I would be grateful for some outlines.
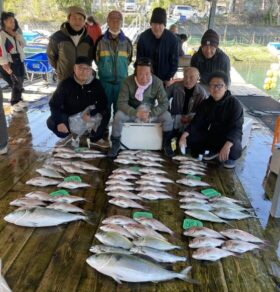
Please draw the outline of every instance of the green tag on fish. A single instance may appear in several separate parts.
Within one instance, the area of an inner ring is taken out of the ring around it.
[[[133,167],[129,167],[130,170],[139,172],[140,174],[140,167],[136,166],[131,166]]]
[[[54,196],[66,196],[71,194],[66,190],[62,189],[61,189],[57,191],[55,191],[50,193],[49,195]]]
[[[220,193],[216,190],[212,188],[207,188],[209,189],[205,189],[201,191],[201,193],[209,198],[216,197],[216,196],[220,196],[222,194]]]
[[[85,147],[77,147],[76,149],[75,147],[75,152],[79,153],[84,151],[89,149]]]
[[[190,228],[193,227],[203,227],[203,223],[199,220],[191,219],[186,218],[185,220],[184,218],[183,225],[183,229],[185,229],[185,230]]]
[[[65,178],[64,177],[64,181],[69,182],[73,181],[74,182],[82,182],[81,178],[79,177],[81,176],[69,176]]]
[[[149,212],[134,212],[133,215],[133,219],[141,217],[149,218],[153,218],[153,214]]]
[[[201,180],[201,177],[193,175],[187,175],[186,177],[189,179],[197,180]]]

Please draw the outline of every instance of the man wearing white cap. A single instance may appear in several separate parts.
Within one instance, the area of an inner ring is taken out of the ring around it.
[[[85,26],[86,15],[85,11],[81,8],[77,6],[72,6],[68,8],[68,14],[67,21],[61,25],[60,30],[54,33],[50,38],[49,44],[47,49],[47,53],[49,60],[50,64],[55,68],[59,81],[63,80],[70,76],[73,72],[73,67],[77,58],[81,56],[87,57],[91,60],[93,60],[94,54],[94,45],[92,39],[88,35]]]

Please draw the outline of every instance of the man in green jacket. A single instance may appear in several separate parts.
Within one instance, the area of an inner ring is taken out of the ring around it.
[[[75,64],[76,59],[81,56],[86,57],[93,61],[94,55],[94,45],[92,39],[88,35],[85,26],[86,12],[81,8],[76,6],[72,6],[68,8],[68,17],[67,22],[62,24],[60,30],[51,35],[47,50],[49,61],[56,71],[59,82],[69,77],[73,74],[73,68]]]
[[[113,105],[114,114],[117,109],[117,100],[122,82],[128,75],[128,67],[131,61],[133,48],[130,40],[126,37],[121,29],[123,18],[121,12],[113,10],[109,13],[107,18],[108,30],[96,41],[96,53],[95,60],[98,67],[98,74],[108,99],[108,106],[110,114],[111,112],[112,103]]]
[[[151,122],[157,122],[162,123],[163,131],[163,149],[164,153],[167,157],[171,157],[174,155],[171,146],[173,123],[171,115],[168,111],[168,99],[161,80],[159,78],[152,74],[152,64],[150,59],[146,58],[139,58],[135,63],[135,73],[125,79],[122,85],[118,99],[118,110],[113,121],[112,134],[111,136],[112,146],[107,155],[108,157],[112,158],[116,157],[120,149],[121,143],[121,134],[124,122],[142,122],[146,123]]]

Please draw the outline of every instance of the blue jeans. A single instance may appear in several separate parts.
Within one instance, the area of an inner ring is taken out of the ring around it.
[[[3,96],[1,88],[0,89],[0,149],[4,148],[7,145],[8,141],[8,135],[7,128],[6,119],[3,106]]]

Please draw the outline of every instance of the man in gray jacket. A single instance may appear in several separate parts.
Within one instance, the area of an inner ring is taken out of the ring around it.
[[[157,122],[162,123],[163,131],[163,148],[164,154],[168,157],[172,157],[174,154],[171,147],[172,132],[173,126],[171,115],[168,111],[168,100],[162,82],[159,78],[152,74],[152,64],[150,59],[146,58],[138,58],[135,63],[135,73],[125,79],[122,85],[118,99],[118,110],[114,118],[111,138],[112,146],[107,155],[108,157],[112,158],[116,157],[120,149],[121,143],[121,135],[124,122],[136,122],[136,121],[145,123],[152,122]]]
[[[171,104],[170,110],[173,120],[174,136],[181,135],[185,128],[190,122],[194,116],[200,103],[206,98],[207,98],[207,94],[203,86],[199,84],[199,72],[197,68],[193,67],[188,67],[184,69],[184,80],[174,83],[166,89],[167,93],[168,99],[172,99]]]

